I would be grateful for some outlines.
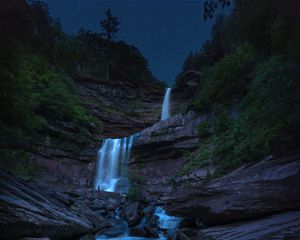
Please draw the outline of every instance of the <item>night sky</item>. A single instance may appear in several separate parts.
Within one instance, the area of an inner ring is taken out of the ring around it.
[[[180,71],[184,60],[189,52],[199,50],[201,46],[210,36],[210,30],[213,23],[213,20],[204,21],[203,16],[203,0],[133,0],[96,0],[44,0],[48,5],[51,16],[60,18],[64,31],[71,34],[76,33],[80,27],[98,32],[102,31],[99,22],[105,18],[104,11],[106,8],[110,8],[113,14],[121,21],[120,30],[117,34],[118,40],[123,40],[138,47],[144,56],[148,59],[151,71],[156,78],[166,82],[171,86],[174,81],[176,76]]]

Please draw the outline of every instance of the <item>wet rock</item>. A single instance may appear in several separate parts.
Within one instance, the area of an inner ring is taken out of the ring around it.
[[[96,215],[94,211],[93,211],[84,204],[79,201],[77,202],[75,202],[75,204],[71,206],[71,210],[72,209],[79,212],[89,219],[89,220],[92,224],[95,230],[96,229],[102,229],[110,226],[110,223],[101,215]]]
[[[290,157],[292,158],[274,159],[270,158],[250,166],[246,165],[225,176],[212,180],[205,184],[201,183],[188,188],[183,187],[173,191],[170,202],[169,200],[166,206],[168,211],[174,214],[179,214],[183,216],[192,217],[196,218],[206,224],[217,224],[237,221],[259,217],[292,210],[300,209],[300,190],[298,184],[300,181],[300,157]]]
[[[109,220],[110,222],[111,227],[107,228],[105,228],[97,232],[96,236],[114,237],[116,237],[125,233],[127,229],[127,225],[125,221],[120,219],[112,218]]]
[[[128,204],[126,207],[127,219],[129,226],[133,226],[138,223],[141,217],[140,215],[140,211],[139,206],[140,208],[139,202],[135,202]]]
[[[159,238],[159,236],[157,232],[156,232],[152,226],[152,225],[147,222],[146,223],[144,226],[144,228],[147,233],[149,237],[155,238]]]
[[[101,210],[97,210],[93,212],[98,216],[98,215],[105,216],[107,215],[107,210],[105,209]]]
[[[84,236],[79,239],[80,240],[95,240],[95,239],[94,235],[90,234],[88,234]]]
[[[95,211],[99,210],[103,210],[107,208],[107,203],[104,201],[99,199],[95,199],[91,201],[87,200],[86,199],[83,203],[88,206],[91,210]]]
[[[111,198],[109,198],[108,201],[107,209],[110,211],[112,211],[116,210],[117,206],[118,208],[118,203],[115,199]]]
[[[154,213],[154,207],[153,206],[149,206],[145,208],[144,207],[143,212],[144,216],[148,217],[152,217]]]
[[[190,240],[191,238],[184,233],[184,232],[179,230],[177,233],[176,240]]]
[[[30,237],[26,238],[22,238],[17,240],[51,240],[51,239],[46,237],[38,238],[33,238]]]
[[[156,231],[152,228],[152,226],[147,223],[142,221],[141,224],[138,225],[134,227],[131,227],[129,230],[130,235],[138,237],[151,238],[159,238],[159,236]]]

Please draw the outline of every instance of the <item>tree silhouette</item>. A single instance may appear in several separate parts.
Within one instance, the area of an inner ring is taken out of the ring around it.
[[[107,39],[109,41],[113,41],[115,37],[115,35],[119,30],[118,26],[119,26],[121,22],[118,21],[117,17],[113,16],[110,9],[106,9],[105,13],[106,17],[106,19],[101,21],[100,23],[101,27],[105,30]]]
[[[215,11],[220,3],[222,6],[222,8],[227,7],[232,3],[239,0],[205,0],[204,3],[203,8],[204,6],[204,19],[207,20],[209,18],[213,18]]]

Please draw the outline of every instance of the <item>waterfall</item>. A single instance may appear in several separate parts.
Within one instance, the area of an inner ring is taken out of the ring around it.
[[[130,153],[133,142],[135,135],[131,135],[133,136],[123,138],[115,139],[109,138],[103,140],[102,146],[98,152],[97,166],[96,170],[95,187],[96,190],[100,190],[112,192],[127,192],[128,188],[128,181],[126,177],[126,171],[127,163],[130,157]]]
[[[162,120],[168,119],[170,116],[170,100],[171,88],[167,88],[166,91],[163,102],[162,110],[161,119]]]
[[[113,138],[104,139],[102,145],[98,152],[98,157],[97,161],[95,183],[94,188],[97,190],[126,193],[129,187],[129,183],[126,174],[127,164],[130,158],[130,154],[133,142],[137,134],[128,137],[120,138],[113,139]],[[161,120],[169,119],[170,115],[170,100],[171,88],[167,88],[164,98],[162,109]]]

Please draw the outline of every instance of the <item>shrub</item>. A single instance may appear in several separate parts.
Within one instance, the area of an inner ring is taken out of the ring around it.
[[[130,187],[128,193],[126,195],[126,199],[130,201],[138,201],[139,199],[139,194],[137,188],[133,187]]]
[[[210,135],[210,123],[208,121],[204,121],[200,123],[197,127],[197,129],[199,137],[204,138]]]
[[[195,155],[191,155],[187,158],[189,158],[185,165],[183,167],[179,172],[180,175],[184,175],[187,174],[195,169],[203,167],[209,164],[210,162],[210,156],[211,154],[207,146],[201,146]]]
[[[241,100],[241,115],[236,120],[232,119],[226,127],[220,128],[216,128],[214,139],[214,158],[220,161],[215,175],[221,175],[247,162],[258,160],[267,155],[270,154],[269,141],[276,136],[286,136],[299,133],[300,105],[299,107],[300,98],[299,94],[300,88],[298,79],[300,75],[299,70],[282,57],[274,57],[259,65],[255,72],[255,76],[249,87],[248,94]],[[227,122],[219,116],[219,122]]]
[[[254,57],[254,52],[251,46],[246,43],[240,47],[239,46],[233,54],[226,55],[204,74],[204,80],[203,86],[200,91],[195,98],[190,104],[189,109],[200,111],[205,111],[210,109],[215,104],[221,104],[228,102],[234,96],[244,91],[246,87],[246,81],[245,75],[251,70]]]

